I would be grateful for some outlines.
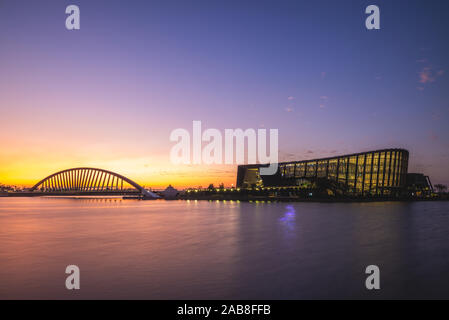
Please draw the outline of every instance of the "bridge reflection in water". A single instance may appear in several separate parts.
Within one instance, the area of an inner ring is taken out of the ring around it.
[[[126,177],[110,171],[96,168],[81,167],[79,168],[72,168],[57,172],[43,179],[34,185],[30,190],[31,192],[54,195],[118,195],[137,194],[147,199],[153,199],[160,198],[156,194],[145,189],[137,183]]]

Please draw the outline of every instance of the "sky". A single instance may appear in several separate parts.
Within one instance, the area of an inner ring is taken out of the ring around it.
[[[223,183],[229,186],[236,181],[236,165],[175,165],[170,162],[170,151],[175,143],[169,140],[170,132],[179,127],[192,132],[192,121],[200,120],[204,129],[269,128],[279,129],[279,159],[283,161],[302,160],[388,148],[404,148],[410,151],[409,172],[420,172],[430,176],[433,183],[449,184],[449,40],[449,1],[356,0],[276,1],[217,0],[199,1],[78,1],[40,1],[0,0],[0,183],[29,186],[56,171],[74,167],[98,167],[120,173],[145,186],[159,188],[171,184],[179,188]],[[80,6],[81,30],[67,30],[65,7],[71,4]],[[372,3],[380,7],[380,30],[367,30],[365,8]]]

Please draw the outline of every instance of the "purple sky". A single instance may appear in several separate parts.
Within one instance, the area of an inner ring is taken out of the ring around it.
[[[173,168],[167,164],[171,145],[169,135],[174,128],[191,129],[192,120],[201,120],[204,128],[279,128],[280,160],[299,160],[392,147],[405,148],[411,152],[410,170],[430,175],[432,182],[449,184],[449,85],[448,1],[362,1],[358,0],[324,1],[34,1],[1,0],[0,6],[0,126],[2,135],[0,153],[0,182],[30,183],[59,169],[90,164],[117,170],[144,184],[202,184],[235,181],[235,167],[211,167],[209,175],[200,176],[201,169],[189,166]],[[365,7],[376,3],[381,9],[381,30],[368,31],[365,27]],[[65,6],[77,4],[81,11],[81,29],[73,32],[65,29]]]

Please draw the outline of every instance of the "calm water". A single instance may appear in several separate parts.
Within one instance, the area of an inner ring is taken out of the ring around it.
[[[449,298],[449,202],[335,204],[317,203],[250,203],[191,201],[141,201],[114,199],[0,198],[0,298],[63,298],[213,299],[285,299],[320,298]],[[381,291],[373,292],[365,290],[365,267],[371,264],[379,265],[381,272]],[[71,264],[79,265],[81,272],[81,290],[69,291],[65,289],[65,267]]]

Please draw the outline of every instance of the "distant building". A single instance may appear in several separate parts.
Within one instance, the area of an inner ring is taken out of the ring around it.
[[[392,196],[401,195],[407,188],[407,178],[409,151],[402,149],[385,149],[374,151],[310,160],[279,163],[278,172],[273,175],[260,176],[260,168],[268,165],[239,165],[237,173],[237,188],[284,187],[313,187],[335,193],[360,196]],[[427,177],[427,184],[431,185]]]
[[[175,199],[178,195],[179,194],[178,190],[174,188],[170,185],[163,191],[161,191],[162,196],[163,194],[164,199],[170,200],[171,199]]]
[[[416,196],[428,195],[432,193],[433,191],[433,187],[429,177],[419,173],[408,173],[407,176],[406,186],[408,191],[409,195]]]

